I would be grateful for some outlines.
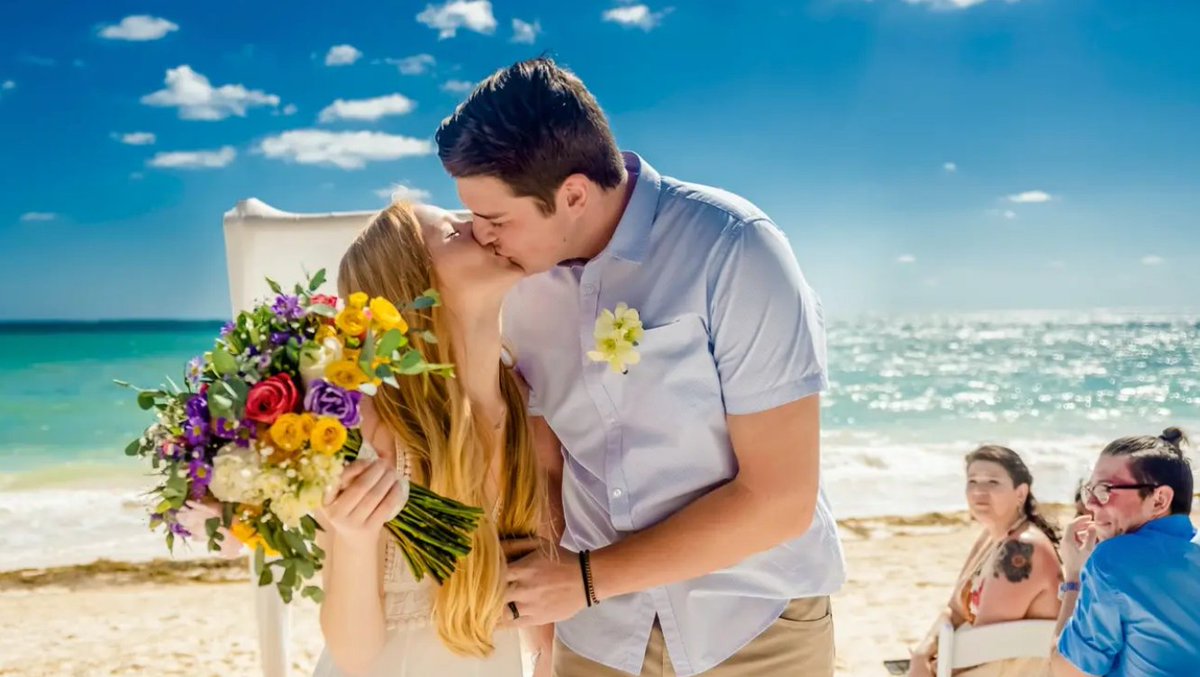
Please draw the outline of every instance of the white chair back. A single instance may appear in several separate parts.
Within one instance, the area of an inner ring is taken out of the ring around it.
[[[367,211],[318,214],[292,214],[275,209],[256,199],[249,199],[240,202],[223,216],[228,277],[233,313],[245,310],[272,293],[264,278],[270,277],[289,290],[293,284],[303,282],[305,272],[312,274],[324,267],[328,278],[324,291],[336,294],[338,265],[342,254],[360,230],[366,226],[373,212]],[[257,587],[257,577],[252,575],[263,677],[283,677],[289,673],[288,648],[290,614],[274,586]]]
[[[956,631],[949,622],[942,628],[939,638],[937,662],[937,677],[951,677],[953,670],[976,666],[996,661],[1019,658],[1047,658],[1054,643],[1055,620],[1023,620],[975,627],[964,626]]]

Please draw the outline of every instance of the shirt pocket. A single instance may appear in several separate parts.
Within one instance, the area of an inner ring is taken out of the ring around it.
[[[709,335],[701,317],[688,315],[670,323],[645,329],[643,337],[637,348],[641,359],[623,375],[610,375],[619,380],[620,404],[624,421],[634,420],[646,423],[653,429],[656,423],[669,427],[678,423],[670,421],[669,417],[723,415],[719,377],[711,351]]]

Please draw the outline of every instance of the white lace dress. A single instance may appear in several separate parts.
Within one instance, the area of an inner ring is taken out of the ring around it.
[[[383,605],[389,638],[383,650],[368,674],[372,677],[523,677],[522,651],[518,632],[513,629],[499,629],[494,637],[495,651],[485,659],[463,657],[449,651],[440,640],[432,623],[432,613],[436,584],[429,578],[419,582],[414,579],[403,556],[392,539],[386,537],[384,548],[383,577]],[[344,673],[336,667],[327,648],[322,654],[313,673],[315,677],[343,677]],[[403,470],[407,476],[409,469],[405,459]]]

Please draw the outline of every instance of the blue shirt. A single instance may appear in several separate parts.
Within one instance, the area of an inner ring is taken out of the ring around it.
[[[607,249],[590,261],[563,266],[523,280],[505,301],[504,334],[530,387],[531,409],[546,419],[564,446],[563,503],[566,527],[562,545],[572,551],[599,549],[658,523],[736,476],[738,469],[725,415],[761,412],[817,393],[827,386],[825,338],[820,301],[804,279],[784,235],[768,217],[746,200],[720,190],[663,177],[636,155],[625,154],[634,190]],[[734,567],[680,583],[610,599],[557,626],[558,638],[579,655],[630,674],[639,674],[654,619],[658,617],[676,673],[684,677],[710,669],[736,652],[777,620],[791,598],[831,595],[845,579],[843,557],[831,508],[822,491],[810,530],[802,537],[749,558]],[[597,315],[623,302],[640,311],[646,332],[638,348],[642,360],[622,375],[588,359]]]
[[[1153,520],[1134,532],[1100,543],[1084,566],[1077,606],[1059,640],[1058,652],[1084,673],[1092,675],[1137,676],[1200,676],[1200,538],[1188,516],[1177,515]]]

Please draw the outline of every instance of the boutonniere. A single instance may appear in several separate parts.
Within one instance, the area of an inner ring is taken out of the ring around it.
[[[594,330],[595,350],[589,351],[587,355],[593,362],[607,362],[613,372],[626,374],[629,366],[640,363],[640,354],[635,349],[643,337],[643,326],[637,310],[629,307],[624,303],[619,303],[614,310],[604,309],[596,321]]]

